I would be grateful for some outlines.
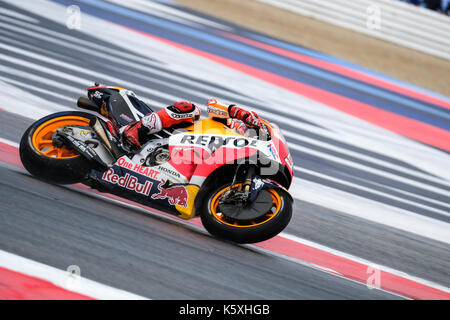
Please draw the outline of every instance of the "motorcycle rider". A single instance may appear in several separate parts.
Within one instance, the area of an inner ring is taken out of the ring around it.
[[[189,101],[183,100],[174,103],[156,112],[149,113],[141,119],[123,127],[119,131],[122,135],[132,146],[139,147],[147,141],[150,134],[156,133],[165,128],[170,128],[181,124],[185,122],[194,123],[200,118],[201,112],[199,107]],[[260,118],[255,112],[251,112],[232,104],[228,106],[222,105],[215,99],[210,99],[207,103],[207,111],[210,117],[224,124],[242,134],[245,134],[249,128],[258,130],[265,127]]]

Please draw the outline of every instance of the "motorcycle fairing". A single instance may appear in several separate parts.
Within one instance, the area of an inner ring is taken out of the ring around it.
[[[276,144],[278,140],[263,141],[256,139],[244,136],[230,129],[221,123],[212,119],[203,119],[180,134],[174,135],[169,138],[169,149],[172,157],[170,162],[174,168],[181,172],[189,179],[191,184],[201,185],[208,175],[220,166],[255,156],[259,152],[266,156],[269,160],[284,164],[280,156],[279,148]]]
[[[139,173],[131,169],[125,168],[115,164],[113,167],[104,172],[92,170],[90,179],[94,179],[101,184],[102,190],[133,201],[179,216],[180,214],[176,207],[183,208],[193,201],[189,197],[185,184],[168,185],[169,180],[161,180],[163,176],[159,172],[147,175]],[[175,186],[184,190],[186,192],[174,191]],[[157,197],[157,195],[164,194],[165,196]]]
[[[140,165],[125,156],[118,159],[113,167],[104,173],[98,172],[95,176],[100,183],[106,185],[110,192],[156,208],[166,210],[183,218],[188,219],[195,216],[195,199],[206,178],[215,170],[224,165],[255,156],[259,153],[279,164],[284,165],[285,152],[277,144],[280,140],[280,136],[273,135],[271,140],[265,141],[246,137],[211,119],[204,119],[183,130],[168,137],[170,160],[160,165],[149,167]],[[274,184],[264,180],[267,187]]]

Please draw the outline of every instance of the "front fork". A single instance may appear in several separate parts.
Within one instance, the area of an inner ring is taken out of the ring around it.
[[[247,201],[250,196],[252,180],[255,174],[256,170],[255,166],[251,166],[245,167],[246,171],[243,173],[244,177],[244,181],[238,184],[237,188],[233,188],[235,186],[241,171],[244,165],[239,165],[236,171],[229,189],[226,191],[222,197],[221,202],[236,201],[243,203]]]
[[[242,184],[244,191],[246,197],[248,198],[250,191],[251,186],[253,177],[256,171],[254,166],[250,166],[247,171],[245,175],[245,180],[243,184]]]

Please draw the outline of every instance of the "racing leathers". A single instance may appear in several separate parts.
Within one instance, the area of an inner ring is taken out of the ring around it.
[[[161,110],[147,114],[140,120],[123,127],[119,130],[123,138],[129,142],[132,146],[139,147],[148,140],[149,135],[156,133],[165,128],[169,128],[185,122],[192,124],[200,118],[201,111],[199,107],[188,101],[178,101],[173,104]],[[221,122],[240,133],[244,135],[249,128],[260,128],[264,126],[259,117],[255,112],[250,112],[233,104],[228,106],[218,103],[216,99],[210,99],[207,103],[207,111],[210,117]]]

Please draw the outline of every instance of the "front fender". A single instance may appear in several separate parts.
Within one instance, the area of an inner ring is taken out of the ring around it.
[[[249,201],[251,202],[255,201],[258,195],[261,190],[269,188],[274,189],[281,189],[285,191],[288,195],[289,196],[291,201],[293,201],[293,197],[292,196],[286,188],[277,182],[276,181],[265,178],[261,178],[261,177],[257,175],[253,177],[251,186],[250,190],[250,194]]]

